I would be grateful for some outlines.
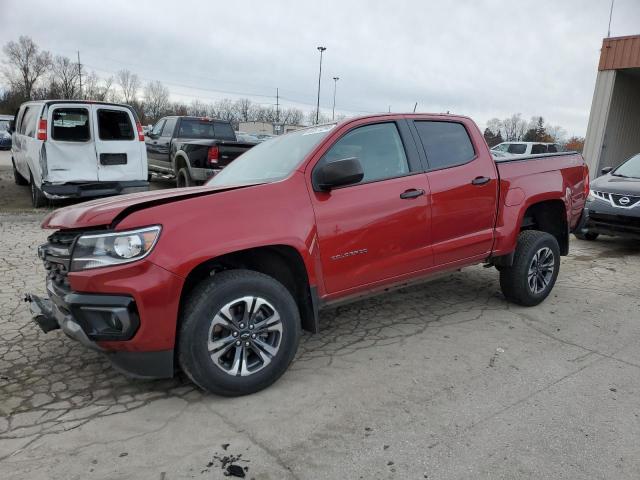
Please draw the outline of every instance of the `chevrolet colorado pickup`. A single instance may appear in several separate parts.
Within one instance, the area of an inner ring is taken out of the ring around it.
[[[323,308],[483,262],[497,268],[505,299],[528,307],[547,298],[558,276],[561,255],[569,253],[569,234],[577,225],[589,191],[587,166],[577,153],[547,154],[495,162],[477,126],[467,117],[450,115],[398,114],[370,116],[299,130],[253,147],[203,186],[143,193],[88,202],[56,210],[45,218],[42,227],[56,230],[38,250],[47,271],[47,298],[28,296],[36,323],[45,331],[59,328],[88,347],[104,352],[118,369],[143,377],[171,377],[178,366],[201,388],[224,396],[247,394],[267,387],[284,373],[296,353],[301,329],[319,332],[318,311]]]
[[[203,117],[169,116],[159,120],[145,136],[149,173],[174,176],[178,187],[186,187],[200,184],[212,177],[247,150],[253,147],[256,143],[240,142],[237,138],[230,122]]]

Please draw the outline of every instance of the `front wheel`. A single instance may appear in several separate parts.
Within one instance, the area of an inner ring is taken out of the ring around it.
[[[520,233],[516,249],[513,265],[509,267],[504,267],[500,272],[500,284],[503,293],[508,300],[514,303],[525,306],[533,306],[542,302],[552,290],[558,276],[560,263],[560,253],[558,243],[555,237],[545,232],[530,230]]]
[[[290,292],[283,285],[273,278],[258,272],[246,270],[227,270],[207,278],[190,295],[184,307],[179,333],[178,354],[180,366],[193,382],[203,389],[216,394],[227,396],[235,396],[253,393],[265,388],[277,380],[286,370],[293,359],[298,347],[301,323],[297,305]]]

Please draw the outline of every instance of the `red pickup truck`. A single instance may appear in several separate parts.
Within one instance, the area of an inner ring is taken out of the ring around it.
[[[303,129],[254,146],[203,186],[121,196],[74,205],[50,213],[42,227],[56,230],[38,250],[47,271],[47,298],[28,295],[36,321],[45,332],[57,328],[91,348],[105,352],[117,368],[142,377],[171,377],[178,365],[200,388],[223,395],[242,395],[263,389],[282,375],[294,357],[302,329],[317,333],[319,309],[482,262],[499,269],[501,289],[508,300],[521,305],[535,306],[549,295],[559,272],[560,256],[569,253],[569,233],[578,223],[589,189],[587,168],[579,153],[557,153],[494,161],[479,129],[469,118],[454,115],[396,114],[371,116]]]

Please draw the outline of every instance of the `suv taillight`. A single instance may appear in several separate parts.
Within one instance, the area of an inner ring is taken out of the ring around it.
[[[47,139],[47,120],[45,119],[40,119],[38,124],[37,135],[37,139],[39,140],[46,141]]]
[[[144,133],[141,125],[140,122],[136,122],[136,126],[138,135],[138,140],[144,142],[145,140]]]
[[[207,161],[210,164],[217,164],[219,159],[219,148],[216,146],[212,146],[208,148]]]

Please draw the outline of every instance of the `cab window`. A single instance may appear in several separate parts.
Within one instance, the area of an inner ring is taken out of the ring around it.
[[[356,128],[339,139],[324,155],[319,163],[326,163],[337,160],[355,157],[359,160],[363,168],[364,176],[360,183],[364,183],[399,177],[409,174],[410,170],[402,141],[395,123],[380,123]]]

